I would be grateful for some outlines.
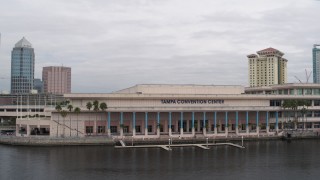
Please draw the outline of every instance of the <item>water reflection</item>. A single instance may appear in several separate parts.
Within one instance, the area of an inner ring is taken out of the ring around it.
[[[293,141],[289,143],[281,141],[249,142],[245,143],[246,149],[239,149],[232,147],[220,146],[222,147],[213,147],[209,150],[205,150],[193,147],[187,148],[174,148],[171,153],[161,149],[115,149],[112,147],[98,146],[90,147],[86,146],[64,147],[36,147],[8,146],[0,145],[0,179],[134,179],[173,179],[177,180],[184,179],[238,179],[281,179],[318,179],[318,167],[320,167],[320,160],[319,156],[320,140],[304,140],[302,141]]]

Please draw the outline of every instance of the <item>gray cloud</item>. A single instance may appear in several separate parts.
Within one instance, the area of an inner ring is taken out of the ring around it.
[[[14,44],[24,36],[33,44],[36,54],[36,76],[41,77],[42,66],[57,65],[72,66],[72,88],[74,92],[110,92],[140,83],[219,84],[247,84],[247,62],[246,55],[271,46],[284,52],[288,61],[288,78],[290,82],[296,82],[294,76],[304,77],[304,68],[312,68],[311,59],[311,52],[312,44],[320,42],[319,30],[320,26],[316,17],[320,5],[318,1],[294,0],[273,1],[267,0],[256,1],[252,0],[237,1],[239,0],[220,1],[204,0],[200,1],[192,0],[105,0],[72,0],[68,1],[58,0],[53,1],[31,0],[26,3],[15,0],[2,2],[0,8],[0,30],[2,34],[2,40],[0,52],[0,77],[10,77],[10,53]],[[0,79],[0,90],[9,88],[9,79]]]

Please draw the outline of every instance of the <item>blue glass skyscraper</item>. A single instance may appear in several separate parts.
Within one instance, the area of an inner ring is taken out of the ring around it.
[[[31,43],[28,41],[23,37],[22,39],[15,44],[15,46],[12,51],[11,56],[11,93],[14,94],[23,94],[30,93],[30,90],[32,90],[34,86],[34,69],[35,57],[34,50],[32,47]]]

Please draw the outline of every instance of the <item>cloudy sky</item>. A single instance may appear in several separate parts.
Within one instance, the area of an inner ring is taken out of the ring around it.
[[[61,65],[72,67],[72,92],[110,92],[138,84],[152,84],[156,83],[177,84],[248,85],[247,71],[247,55],[268,47],[273,47],[285,53],[284,57],[288,59],[288,82],[297,82],[294,75],[305,81],[305,69],[312,70],[312,45],[320,42],[320,1],[314,0],[166,0],[16,0],[5,1],[1,0],[0,7],[0,31],[2,35],[0,51],[0,90],[10,90],[10,54],[14,44],[24,36],[30,41],[35,49],[36,56],[35,77],[41,79],[42,67]]]

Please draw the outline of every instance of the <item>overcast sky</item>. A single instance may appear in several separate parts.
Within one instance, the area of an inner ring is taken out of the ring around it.
[[[14,0],[7,1],[0,0],[0,31],[2,35],[0,51],[0,90],[10,90],[10,71],[11,51],[15,43],[24,37],[31,42],[35,50],[35,78],[41,78],[42,67],[61,65],[72,67],[72,92],[111,92],[138,84],[203,84],[226,85],[248,85],[247,55],[269,47],[275,48],[285,53],[284,57],[288,60],[288,82],[299,82],[293,77],[296,76],[306,82],[305,69],[312,70],[312,45],[320,42],[320,1],[314,0],[145,0]]]

